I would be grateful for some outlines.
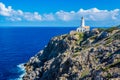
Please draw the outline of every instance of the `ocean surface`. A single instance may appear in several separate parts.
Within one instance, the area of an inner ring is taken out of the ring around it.
[[[21,76],[22,77],[24,72],[25,72],[23,67],[23,63],[25,63],[40,50],[44,49],[44,46],[47,45],[48,41],[54,36],[60,35],[62,34],[69,33],[71,29],[72,30],[74,30],[77,28],[73,27],[61,27],[63,28],[57,27],[26,27],[3,27],[1,28],[0,29],[0,80],[21,80]]]

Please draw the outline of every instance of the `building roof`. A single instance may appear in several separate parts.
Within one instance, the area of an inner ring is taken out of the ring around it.
[[[83,26],[83,28],[90,28],[90,26]]]

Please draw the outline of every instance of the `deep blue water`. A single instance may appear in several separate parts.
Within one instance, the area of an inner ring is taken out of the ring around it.
[[[71,27],[56,28],[54,27],[43,27],[45,28],[35,27],[26,28],[20,27],[22,28],[18,27],[12,27],[14,28],[10,27],[11,28],[7,27],[5,28],[0,28],[0,80],[15,80],[17,78],[23,73],[18,66],[19,64],[27,62],[30,58],[30,57],[35,55],[39,50],[43,49],[46,44],[47,46],[47,44],[51,37],[58,35],[60,35],[65,33],[69,33],[70,30],[74,30],[77,28]]]

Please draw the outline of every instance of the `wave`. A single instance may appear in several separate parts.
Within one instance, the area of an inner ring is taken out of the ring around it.
[[[12,79],[9,80],[22,80],[22,78],[25,74],[26,73],[24,65],[24,63],[17,65],[18,71],[19,69],[18,73],[21,73],[18,78]]]

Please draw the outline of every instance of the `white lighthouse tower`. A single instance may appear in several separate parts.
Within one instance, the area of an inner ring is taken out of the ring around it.
[[[90,30],[90,26],[85,26],[85,21],[83,16],[81,19],[81,26],[78,27],[76,31],[78,32],[82,32],[89,31]]]
[[[81,27],[84,27],[85,25],[84,17],[82,17],[81,20]]]

